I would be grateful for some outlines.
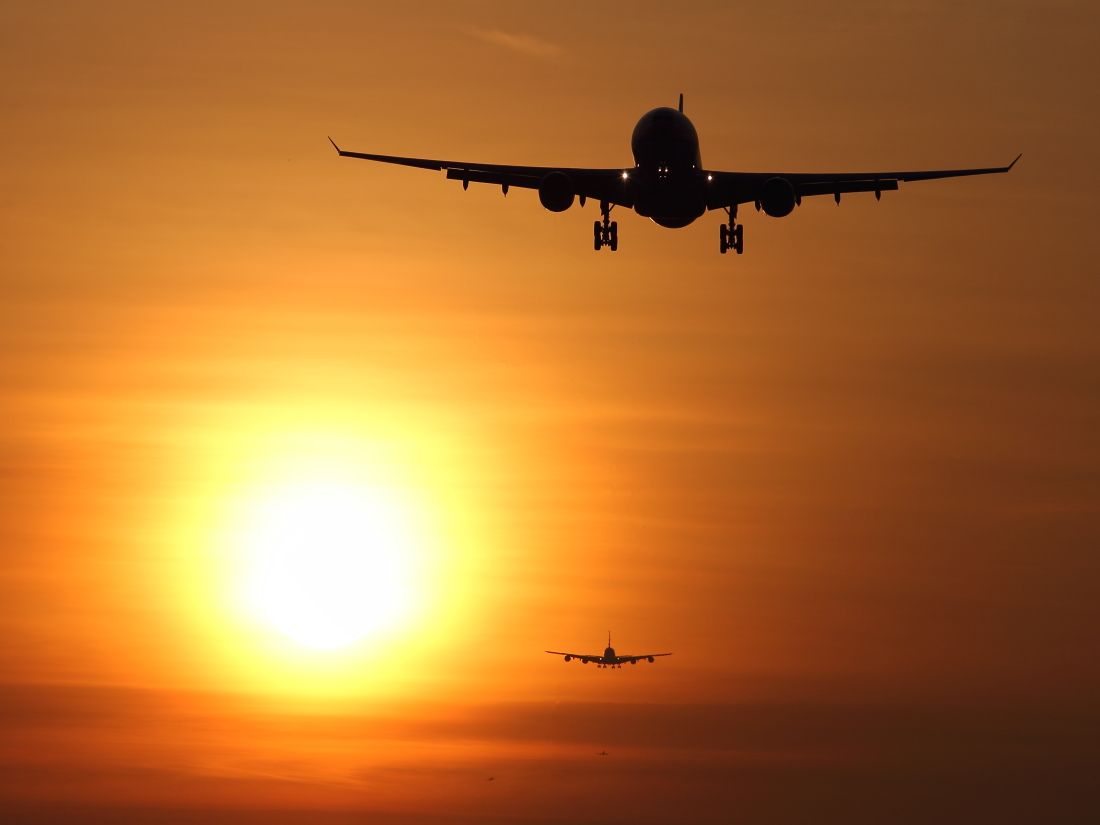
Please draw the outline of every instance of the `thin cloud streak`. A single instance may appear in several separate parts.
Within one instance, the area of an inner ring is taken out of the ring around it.
[[[562,55],[563,51],[557,44],[528,35],[503,31],[499,29],[469,28],[465,31],[471,36],[482,41],[529,57],[546,60],[552,60]]]

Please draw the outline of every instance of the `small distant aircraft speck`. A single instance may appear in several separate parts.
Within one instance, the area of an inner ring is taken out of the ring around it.
[[[608,638],[608,645],[602,655],[598,654],[581,654],[547,650],[546,652],[555,655],[564,656],[564,661],[569,662],[575,659],[579,660],[584,664],[591,662],[596,663],[598,668],[621,668],[623,663],[637,664],[638,661],[645,660],[651,663],[658,657],[673,655],[669,653],[659,653],[636,655],[619,655],[611,645],[611,635],[609,631]]]
[[[591,168],[519,166],[409,157],[345,151],[329,138],[340,156],[446,172],[447,179],[460,181],[466,190],[471,182],[500,186],[505,196],[511,187],[537,190],[541,204],[549,211],[564,212],[578,199],[582,208],[588,198],[599,202],[602,218],[593,223],[594,250],[607,246],[614,252],[618,245],[617,222],[610,220],[611,209],[619,205],[668,228],[685,228],[709,210],[723,210],[729,218],[720,228],[720,253],[744,251],[744,227],[736,221],[739,204],[755,204],[755,209],[775,218],[788,216],[807,196],[831,195],[839,205],[842,193],[873,193],[878,200],[883,191],[897,190],[899,182],[905,182],[1009,172],[1020,156],[1007,166],[950,170],[810,173],[719,171],[702,166],[697,130],[683,111],[683,94],[677,108],[660,107],[647,112],[637,123],[630,138],[634,165],[617,168]]]

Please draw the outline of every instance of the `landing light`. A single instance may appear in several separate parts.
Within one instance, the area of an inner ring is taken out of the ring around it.
[[[622,179],[627,181],[628,177],[628,172],[623,170],[622,175]]]
[[[708,174],[707,176],[707,180],[710,181],[714,180],[713,179],[713,175],[712,174]]]

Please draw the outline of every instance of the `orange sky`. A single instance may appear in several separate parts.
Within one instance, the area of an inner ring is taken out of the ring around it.
[[[1100,440],[1100,287],[1096,276],[1097,12],[1087,3],[866,3],[688,4],[563,4],[551,10],[488,2],[422,4],[408,11],[357,4],[58,4],[5,9],[0,30],[0,221],[0,548],[0,797],[18,819],[348,821],[450,817],[482,821],[847,821],[1078,820],[1096,739]],[[225,572],[229,516],[267,485],[336,461],[412,501],[426,541],[414,618],[337,653],[305,652],[239,615]],[[531,192],[460,186],[435,174],[336,158],[324,135],[356,150],[510,163],[615,166],[630,162],[628,136],[638,116],[684,92],[708,167],[801,171],[994,165],[1026,153],[1010,176],[904,185],[898,193],[809,201],[783,221],[747,212],[745,256],[718,256],[716,214],[677,232],[619,213],[620,251],[592,253],[593,206],[551,215]],[[540,651],[600,647],[609,627],[622,651],[673,650],[674,658],[617,673],[589,672]]]

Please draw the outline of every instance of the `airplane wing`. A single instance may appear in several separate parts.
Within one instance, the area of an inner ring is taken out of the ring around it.
[[[577,659],[589,659],[590,661],[600,659],[602,654],[585,654],[547,650],[546,652],[550,654],[562,656],[568,656]]]
[[[711,186],[707,199],[707,209],[727,208],[737,204],[759,201],[762,185],[771,178],[781,178],[790,182],[798,198],[817,195],[832,195],[839,201],[841,193],[860,192],[874,192],[878,196],[882,191],[897,190],[899,182],[906,182],[1001,173],[1010,171],[1022,155],[1018,155],[1009,165],[1001,167],[941,170],[825,173],[786,173],[778,172],[758,173],[710,171],[706,173]]]
[[[628,195],[625,176],[630,170],[625,168],[607,169],[531,166],[518,166],[396,156],[346,151],[340,148],[330,136],[330,141],[340,156],[446,172],[446,179],[462,181],[464,189],[471,183],[481,183],[501,186],[506,195],[510,187],[537,189],[543,178],[551,172],[561,172],[568,176],[573,185],[575,195],[629,208],[633,207],[633,199]]]
[[[647,660],[653,658],[672,655],[672,653],[656,653],[652,654],[635,655],[623,656],[617,657],[623,662],[634,662]]]

